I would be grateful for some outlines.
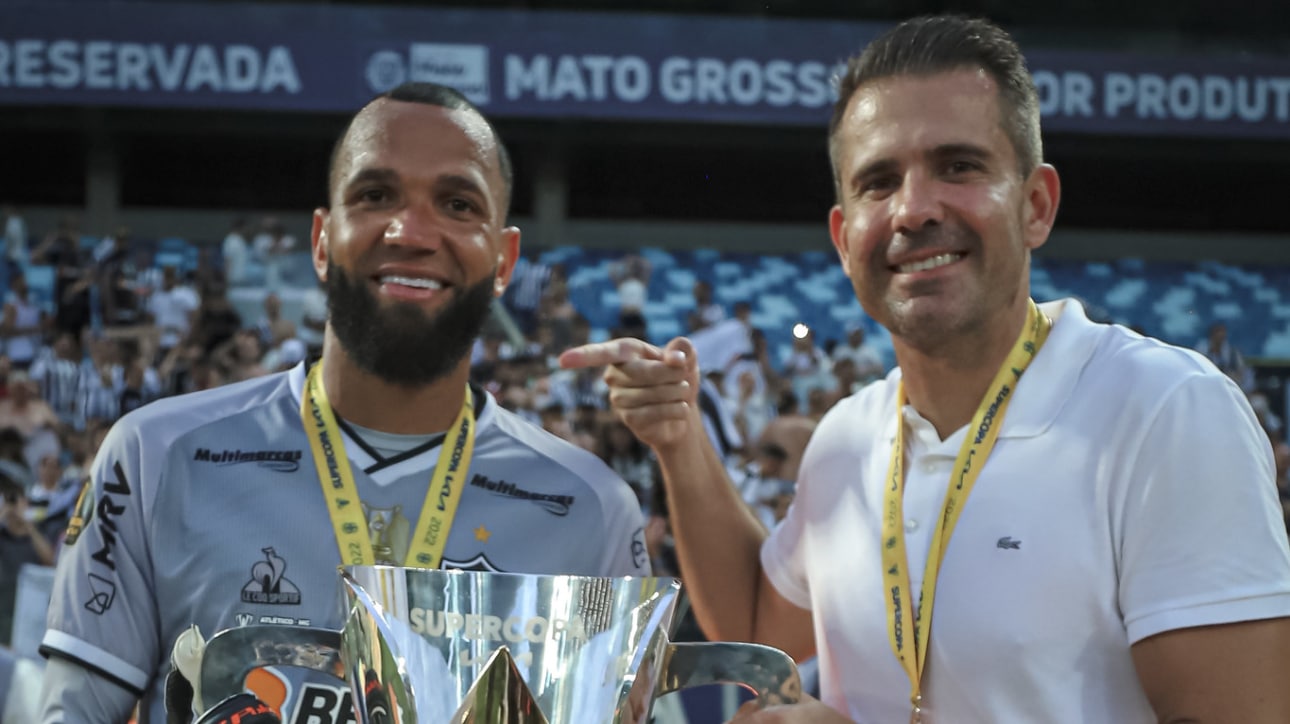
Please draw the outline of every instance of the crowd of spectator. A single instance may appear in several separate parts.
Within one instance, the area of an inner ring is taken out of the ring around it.
[[[206,389],[292,367],[320,345],[326,311],[320,288],[305,291],[305,319],[284,319],[279,295],[267,293],[259,319],[244,319],[228,298],[229,282],[224,263],[240,252],[228,241],[221,250],[193,249],[192,264],[157,263],[155,248],[132,238],[124,226],[99,240],[85,237],[75,217],[65,217],[48,234],[31,238],[18,210],[5,205],[3,279],[6,287],[0,323],[0,590],[0,645],[10,643],[18,575],[24,564],[53,565],[89,465],[108,429],[120,416],[161,397]],[[265,260],[266,283],[278,284],[273,265],[295,245],[279,223],[269,218],[245,255]],[[52,300],[39,301],[27,278],[37,268],[52,270]]]
[[[327,299],[318,284],[299,290],[303,307],[293,320],[283,315],[284,260],[303,249],[277,219],[263,219],[254,235],[246,220],[233,223],[221,245],[197,251],[190,265],[158,264],[148,245],[136,243],[124,227],[90,246],[71,217],[33,243],[17,210],[3,206],[7,286],[0,331],[0,557],[0,643],[9,641],[16,574],[22,563],[52,564],[90,462],[110,425],[122,415],[157,398],[205,389],[286,369],[319,352]],[[815,424],[835,402],[888,372],[879,353],[866,341],[864,324],[849,324],[845,338],[820,340],[805,324],[788,331],[756,328],[747,302],[722,306],[707,281],[699,280],[686,322],[705,373],[700,399],[714,445],[723,452],[744,499],[769,526],[782,517],[792,497],[797,465]],[[598,455],[632,486],[649,521],[647,540],[659,574],[677,574],[667,524],[667,504],[650,451],[610,414],[600,370],[562,371],[554,361],[562,350],[591,341],[591,325],[570,300],[567,269],[522,258],[503,301],[510,324],[491,322],[472,353],[472,378],[503,405],[541,427]],[[1290,456],[1284,426],[1266,396],[1254,388],[1252,373],[1219,324],[1197,348],[1246,390],[1275,447],[1278,479],[1290,521]],[[650,270],[645,259],[626,253],[611,269],[622,303],[616,336],[650,337],[645,316]],[[33,298],[24,272],[35,264],[54,268],[54,307],[42,308]],[[249,285],[265,289],[261,317],[245,319],[229,300],[229,288]],[[792,352],[783,360],[772,359],[768,335],[793,335]]]

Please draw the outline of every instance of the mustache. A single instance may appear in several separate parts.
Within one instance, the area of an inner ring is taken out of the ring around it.
[[[927,250],[935,250],[943,252],[954,251],[963,251],[979,247],[981,243],[981,236],[969,228],[959,225],[936,224],[925,226],[913,232],[899,232],[893,235],[891,242],[887,248],[887,257],[899,257]]]

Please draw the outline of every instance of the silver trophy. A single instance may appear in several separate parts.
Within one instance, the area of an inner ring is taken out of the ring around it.
[[[798,701],[801,686],[794,662],[783,652],[766,646],[738,643],[670,643],[669,638],[680,594],[680,582],[670,578],[604,578],[449,571],[378,566],[356,566],[341,570],[348,612],[342,631],[291,626],[255,625],[222,631],[207,642],[201,666],[201,698],[212,703],[242,691],[247,673],[258,667],[298,666],[326,673],[349,682],[359,724],[643,724],[648,721],[655,696],[712,683],[736,684],[753,691],[764,706]]]

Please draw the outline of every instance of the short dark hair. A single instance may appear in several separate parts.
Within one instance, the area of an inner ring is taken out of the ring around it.
[[[952,14],[917,17],[900,23],[866,46],[861,53],[849,59],[844,75],[839,79],[838,96],[829,126],[829,149],[836,189],[841,197],[841,171],[838,165],[838,131],[852,97],[863,86],[874,81],[901,75],[931,75],[961,69],[983,69],[990,75],[998,86],[1003,129],[1014,148],[1021,174],[1026,177],[1043,161],[1038,94],[1021,50],[1008,33],[988,20]]]
[[[464,110],[474,113],[484,122],[492,134],[496,145],[499,171],[503,182],[503,195],[501,209],[503,220],[508,216],[513,186],[513,170],[510,157],[496,128],[480,110],[460,92],[447,86],[428,82],[406,82],[375,97],[350,119],[345,128],[334,143],[330,157],[328,172],[329,189],[336,181],[335,176],[340,155],[353,123],[365,108],[382,99],[426,104],[452,110]]]

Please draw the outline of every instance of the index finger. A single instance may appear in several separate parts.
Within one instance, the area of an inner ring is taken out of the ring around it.
[[[607,342],[593,343],[572,348],[562,353],[558,360],[561,368],[567,369],[606,366],[641,359],[663,360],[663,351],[656,346],[635,338],[618,338]]]

